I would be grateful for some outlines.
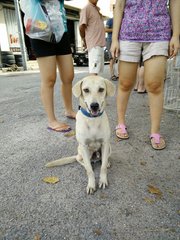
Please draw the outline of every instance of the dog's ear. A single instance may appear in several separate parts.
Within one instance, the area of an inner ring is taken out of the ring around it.
[[[107,96],[112,96],[110,97],[114,96],[116,89],[115,85],[110,81],[108,79],[104,79],[105,81],[105,82],[107,89]]]
[[[79,81],[73,86],[72,91],[75,97],[79,98],[81,94],[81,89],[82,81],[84,80],[81,80]]]

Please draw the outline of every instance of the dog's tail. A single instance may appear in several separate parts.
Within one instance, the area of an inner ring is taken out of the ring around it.
[[[45,165],[47,167],[52,167],[64,165],[72,163],[76,161],[76,155],[68,157],[58,159],[50,162]]]

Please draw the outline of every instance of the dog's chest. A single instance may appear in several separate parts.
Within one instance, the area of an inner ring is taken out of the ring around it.
[[[83,117],[77,120],[76,125],[76,137],[79,142],[83,142],[86,144],[90,145],[103,144],[101,143],[105,141],[104,140],[110,137],[110,130],[108,121],[106,116],[102,117],[104,118],[97,118],[93,119],[85,118]]]
[[[90,141],[101,141],[104,137],[104,126],[102,121],[99,121],[99,119],[96,119],[96,121],[92,121],[91,119],[89,120],[84,121],[84,129],[85,135],[89,142]]]

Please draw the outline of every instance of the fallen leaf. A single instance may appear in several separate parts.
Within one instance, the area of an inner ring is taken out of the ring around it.
[[[103,232],[99,229],[95,229],[94,232],[97,236],[100,236],[102,233]]]
[[[143,161],[140,161],[140,165],[144,166],[148,163],[147,162]]]
[[[145,197],[144,199],[146,203],[151,204],[153,204],[155,201],[153,199]]]
[[[43,178],[43,181],[47,183],[54,184],[58,182],[59,182],[59,178],[54,176],[50,176],[52,177],[47,177]]]
[[[178,215],[180,215],[180,210],[177,211]]]
[[[35,234],[34,240],[41,240],[41,238],[39,234],[37,234],[39,233]]]
[[[152,194],[158,195],[160,198],[162,196],[162,192],[156,187],[152,185],[148,185],[148,191]]]
[[[75,131],[71,130],[73,131],[68,132],[63,135],[66,137],[70,137],[75,136]]]

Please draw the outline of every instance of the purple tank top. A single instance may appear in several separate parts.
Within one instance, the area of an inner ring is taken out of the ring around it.
[[[167,6],[167,0],[126,0],[125,8],[123,17],[119,36],[120,40],[138,41],[142,42],[165,41],[169,41],[171,36],[171,31],[170,18]]]

